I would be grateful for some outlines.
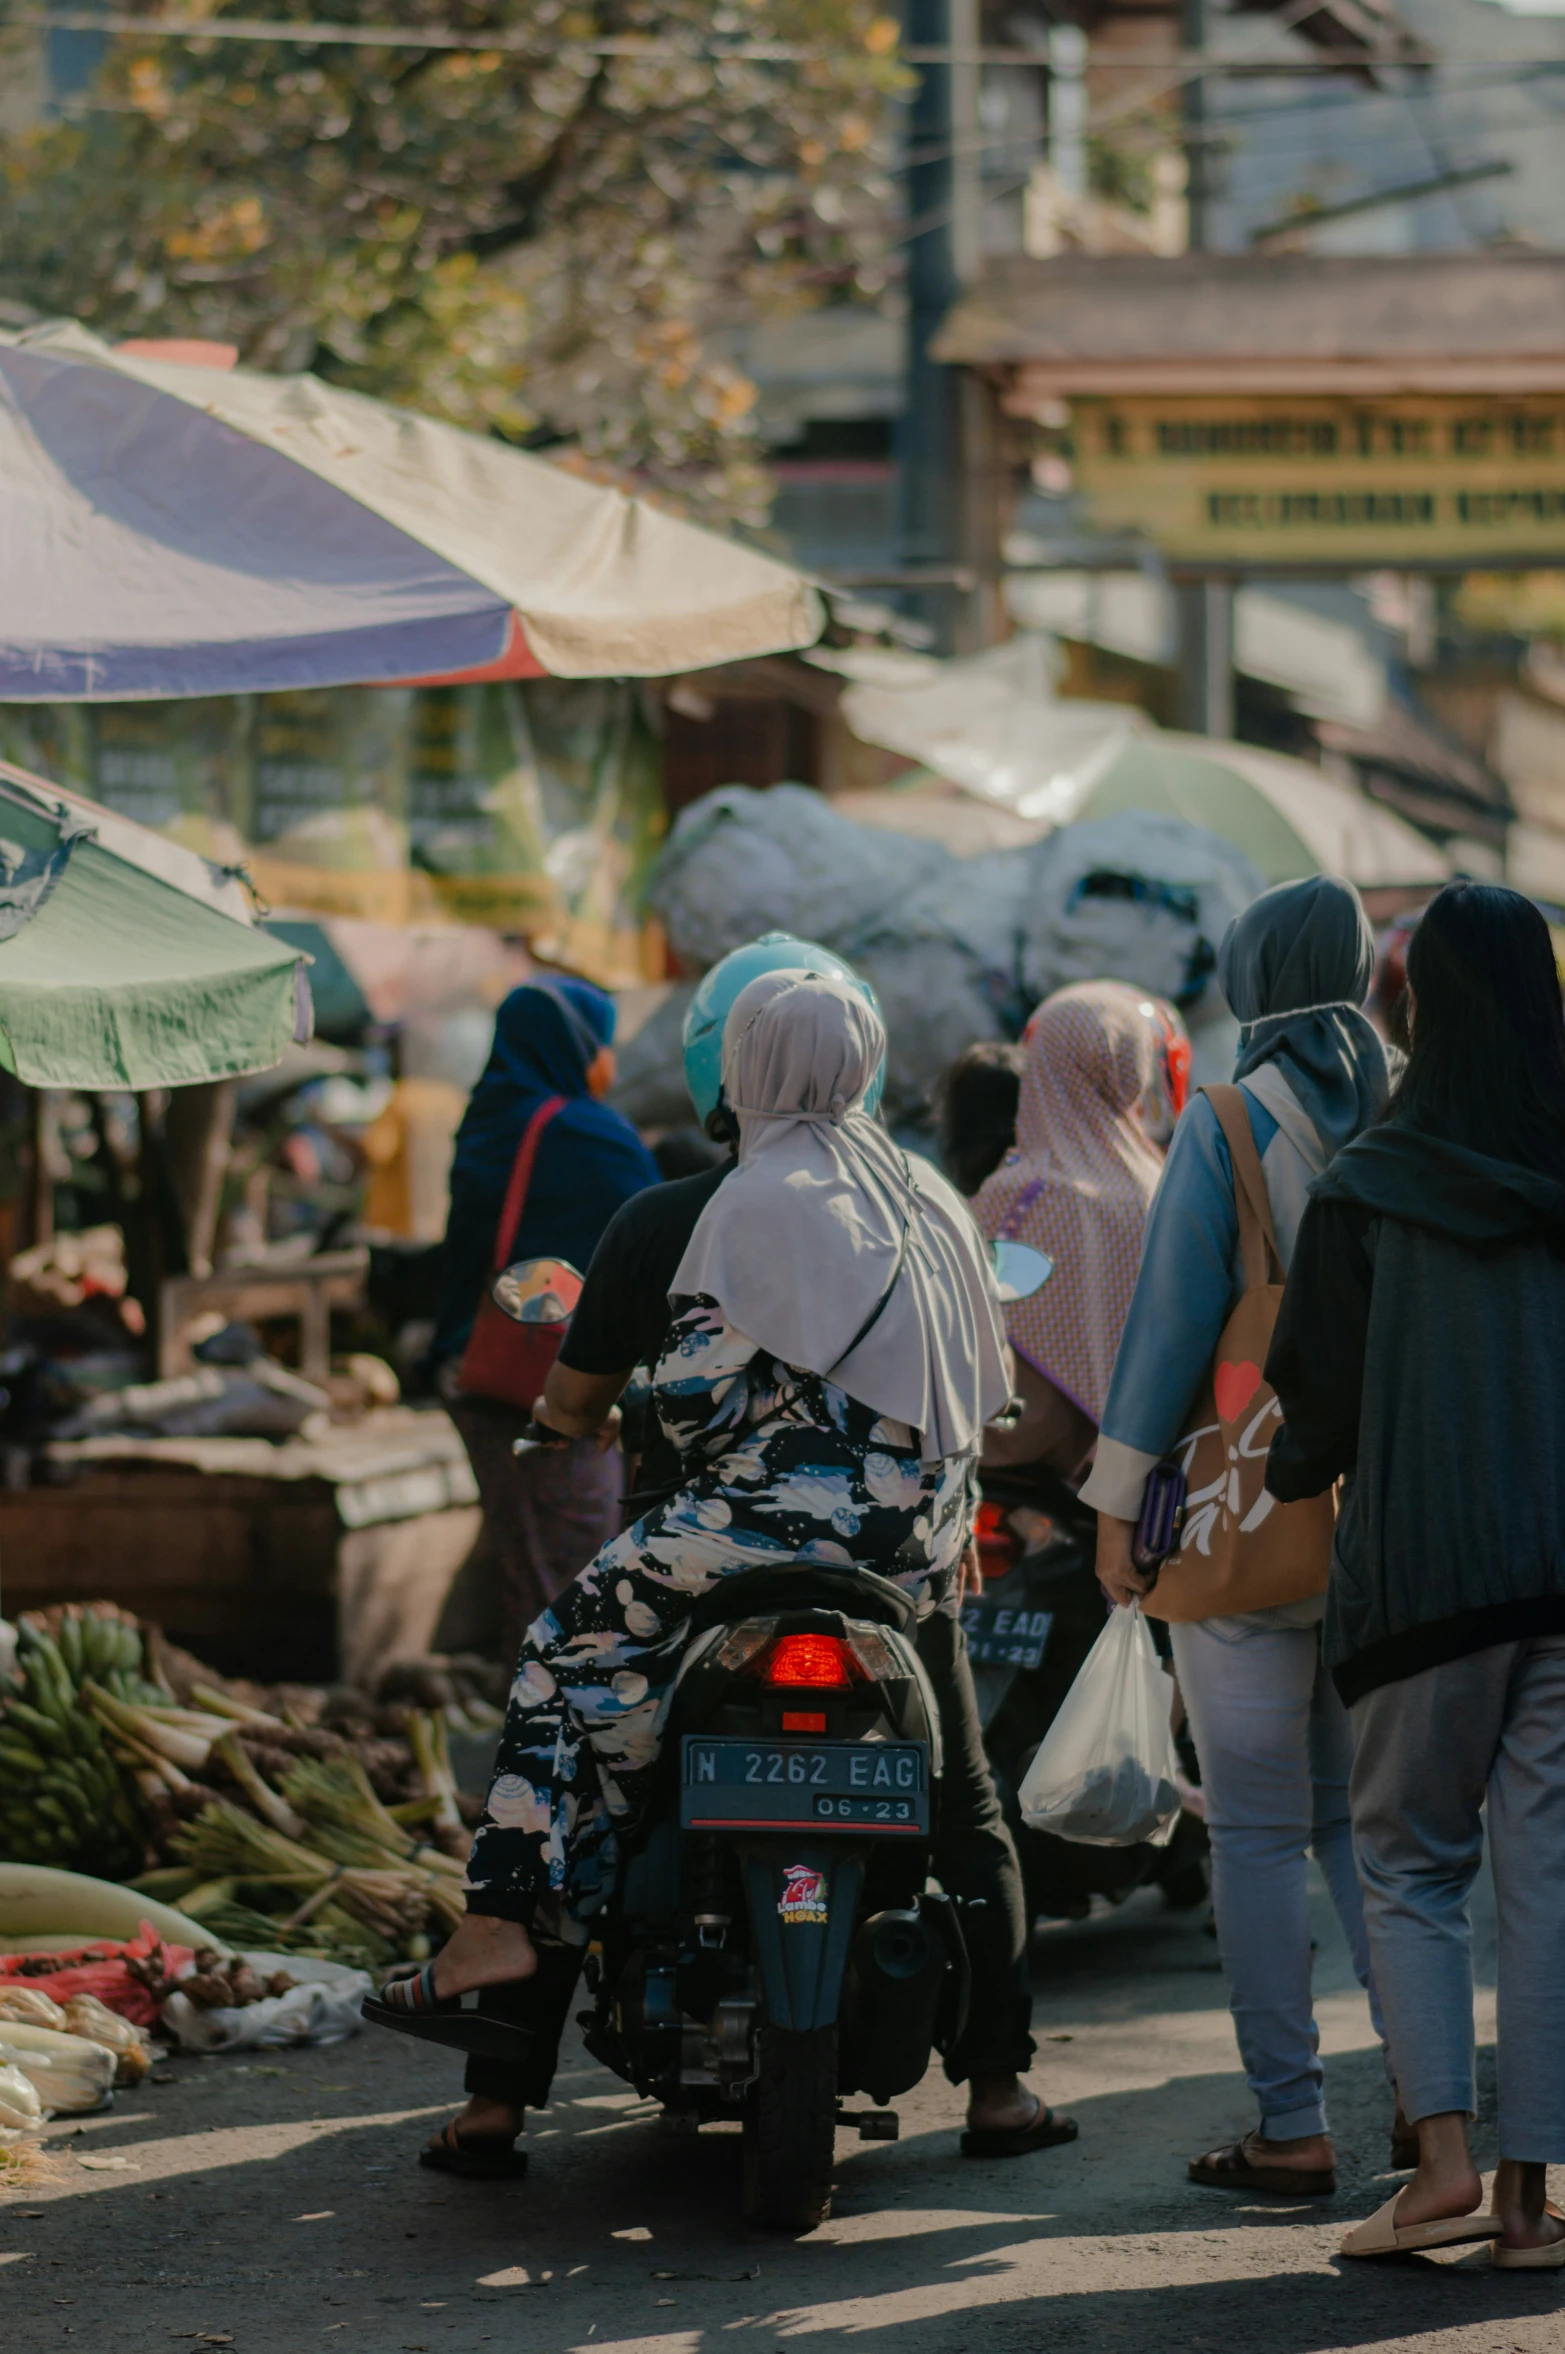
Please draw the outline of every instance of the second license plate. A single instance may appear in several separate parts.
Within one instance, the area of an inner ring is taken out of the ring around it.
[[[685,1828],[861,1828],[906,1834],[927,1833],[930,1818],[927,1749],[919,1742],[784,1743],[686,1735],[683,1742],[682,1823]]]
[[[1041,1663],[1054,1613],[1021,1605],[1006,1607],[991,1601],[968,1602],[961,1615],[970,1659],[974,1665],[1001,1664],[1034,1670]]]

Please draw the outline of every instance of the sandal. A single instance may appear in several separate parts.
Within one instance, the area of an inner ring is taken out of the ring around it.
[[[1394,2213],[1403,2193],[1401,2187],[1388,2202],[1345,2236],[1338,2253],[1355,2258],[1411,2253],[1499,2239],[1503,2226],[1491,2215],[1474,2214],[1397,2226]],[[1532,2256],[1542,2251],[1516,2250],[1515,2256]]]
[[[451,2121],[419,2151],[419,2165],[469,2179],[515,2179],[527,2174],[528,2152],[516,2148],[511,2137],[501,2134],[461,2134],[456,2120]]]
[[[1018,2157],[1040,2149],[1072,2142],[1078,2138],[1079,2128],[1074,2119],[1059,2115],[1040,2102],[1033,2120],[1027,2126],[1003,2128],[968,2128],[961,2136],[960,2147],[962,2156],[973,2159]]]
[[[1188,2162],[1188,2178],[1194,2183],[1231,2191],[1258,2191],[1273,2195],[1311,2198],[1332,2196],[1336,2187],[1335,2168],[1308,2169],[1255,2163],[1244,2139]]]
[[[364,1997],[360,2014],[367,2024],[382,2026],[474,2056],[521,2065],[527,2060],[535,2039],[532,2030],[483,2013],[483,1997],[494,1989],[478,1989],[452,1998],[439,1998],[434,1988],[434,1966],[431,1962],[418,1971],[387,1979],[379,1994]]]
[[[1518,2247],[1496,2242],[1491,2249],[1491,2262],[1495,2267],[1510,2269],[1550,2269],[1565,2268],[1565,2234],[1558,2238],[1534,2247]],[[1545,2213],[1557,2221],[1565,2222],[1565,2214],[1552,2202],[1546,2202]]]

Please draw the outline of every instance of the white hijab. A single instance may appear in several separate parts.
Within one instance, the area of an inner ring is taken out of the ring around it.
[[[1002,1317],[982,1240],[962,1200],[926,1161],[902,1153],[862,1106],[886,1047],[880,1017],[855,991],[826,976],[790,971],[762,976],[742,990],[726,1018],[722,1057],[725,1094],[740,1126],[739,1165],[704,1210],[674,1279],[675,1293],[713,1297],[731,1326],[781,1362],[829,1378],[854,1400],[919,1432],[925,1462],[975,1452],[984,1422],[1001,1409],[1008,1395]]]

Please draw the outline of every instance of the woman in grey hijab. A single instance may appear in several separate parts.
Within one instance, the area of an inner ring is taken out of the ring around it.
[[[1371,989],[1376,963],[1374,938],[1356,890],[1338,877],[1323,876],[1277,886],[1260,896],[1230,927],[1219,952],[1218,985],[1243,1029],[1234,1077],[1240,1084],[1271,1065],[1309,1120],[1328,1159],[1360,1130],[1383,1117],[1388,1103],[1388,1078],[1383,1043],[1362,1009]]]
[[[918,1432],[924,1462],[973,1454],[984,1421],[1006,1401],[1008,1383],[987,1260],[971,1213],[929,1164],[901,1152],[863,1108],[863,1098],[885,1049],[880,1018],[859,994],[825,975],[793,972],[761,976],[739,995],[724,1026],[724,1092],[739,1122],[739,1168],[707,1205],[675,1278],[674,1294],[714,1300],[729,1325],[787,1366],[830,1379],[847,1397]]]
[[[484,1816],[468,1864],[466,1921],[436,1964],[435,1999],[532,1970],[530,1933],[548,1944],[579,1944],[615,1873],[614,1832],[648,1787],[696,1600],[723,1576],[794,1561],[875,1570],[915,1592],[957,1570],[968,1537],[978,1434],[1009,1394],[1001,1315],[983,1244],[963,1203],[930,1166],[900,1153],[863,1107],[886,1044],[879,1018],[854,991],[820,975],[792,972],[762,976],[736,999],[724,1030],[724,1088],[740,1122],[739,1166],[703,1212],[669,1296],[674,1322],[653,1378],[655,1408],[682,1461],[684,1486],[609,1543],[535,1622],[524,1643]]]
[[[1261,2118],[1256,2131],[1190,2162],[1191,2178],[1216,2187],[1310,2195],[1331,2190],[1335,2177],[1312,2004],[1306,1864],[1312,1850],[1327,1882],[1362,1984],[1369,1986],[1369,1960],[1347,1800],[1352,1728],[1319,1653],[1325,1594],[1306,1601],[1171,1627],[1174,1659],[1200,1761],[1212,1847],[1214,1912],[1241,2056]],[[1389,1091],[1384,1047],[1361,1009],[1374,975],[1374,940],[1357,894],[1348,882],[1325,876],[1271,888],[1233,922],[1219,952],[1218,980],[1242,1029],[1235,1072],[1266,1184],[1279,1253],[1287,1267],[1311,1182],[1354,1135],[1384,1114]],[[1130,1564],[1130,1542],[1148,1472],[1179,1441],[1243,1282],[1231,1156],[1211,1103],[1197,1094],[1180,1120],[1150,1214],[1137,1283],[1114,1366],[1094,1468],[1081,1494],[1099,1513],[1098,1573],[1112,1599],[1124,1604],[1146,1588]],[[1393,2128],[1393,2163],[1414,2163],[1400,2118]]]

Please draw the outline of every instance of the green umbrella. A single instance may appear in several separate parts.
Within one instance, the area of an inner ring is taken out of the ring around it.
[[[1085,820],[1137,809],[1185,819],[1228,840],[1248,854],[1269,885],[1325,872],[1340,873],[1363,888],[1443,882],[1450,868],[1442,853],[1398,816],[1302,760],[1248,745],[1155,731],[1135,736],[1114,758],[1072,815]]]
[[[309,1001],[299,949],[252,924],[243,887],[231,875],[108,811],[0,762],[0,1063],[30,1086],[112,1090],[188,1085],[268,1068],[297,1035],[309,1036]]]
[[[1167,749],[1159,737],[1136,738],[1118,755],[1075,814],[1082,820],[1133,810],[1175,816],[1213,832],[1242,849],[1270,883],[1319,873],[1321,865],[1289,822],[1236,771],[1205,755]]]

